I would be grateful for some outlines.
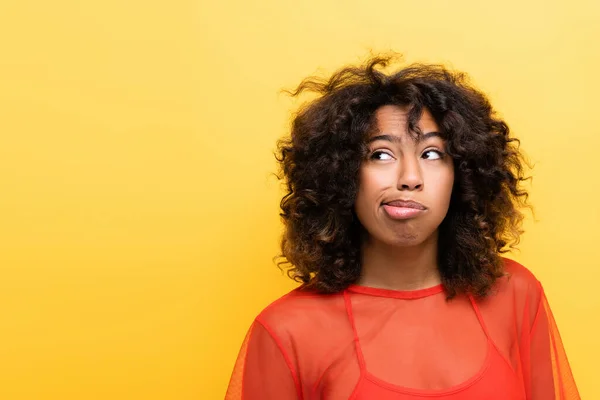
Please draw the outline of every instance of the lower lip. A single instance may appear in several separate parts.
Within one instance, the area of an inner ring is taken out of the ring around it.
[[[417,216],[424,212],[424,210],[412,208],[404,207],[398,207],[387,205],[383,205],[383,207],[390,218],[400,220],[402,220],[416,217]]]

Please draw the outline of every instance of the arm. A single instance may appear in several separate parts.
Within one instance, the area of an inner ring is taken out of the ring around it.
[[[522,345],[524,346],[524,355],[527,359],[525,373],[527,393],[527,399],[534,400],[579,400],[580,398],[560,336],[559,332],[543,290],[540,284],[537,312],[528,336]]]
[[[236,363],[225,398],[225,400],[294,400],[302,398],[298,377],[291,360],[278,340],[265,325],[258,321],[255,321],[246,337]]]

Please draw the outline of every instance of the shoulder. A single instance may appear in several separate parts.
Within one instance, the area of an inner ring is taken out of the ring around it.
[[[522,337],[525,332],[530,332],[543,306],[543,290],[539,281],[531,271],[519,262],[503,257],[505,275],[496,281],[490,293],[486,296],[477,300],[477,304],[483,318],[495,342],[502,348],[509,348],[515,339],[512,334]]]
[[[516,315],[528,316],[536,314],[543,296],[543,292],[541,284],[532,272],[523,265],[516,261],[507,258],[503,258],[505,276],[497,280],[490,294],[485,298],[480,300],[480,304],[482,308],[487,310],[491,315],[503,316]]]
[[[331,294],[322,294],[296,289],[278,299],[265,308],[256,318],[256,323],[260,323],[278,343],[289,352],[307,351],[307,349],[324,351],[343,337],[350,335],[350,326],[345,306],[343,293]]]
[[[353,333],[346,309],[343,293],[329,294],[322,294],[296,289],[271,303],[256,317],[255,324],[261,325],[263,333],[268,334],[270,343],[275,343],[288,362],[299,375],[301,381],[316,382],[323,374],[330,361],[344,356],[353,345]]]
[[[515,295],[537,295],[541,290],[541,285],[539,281],[532,272],[523,265],[518,262],[508,258],[503,258],[504,265],[505,277],[501,278],[499,281],[498,289],[508,290]]]
[[[286,294],[269,305],[256,317],[257,321],[266,326],[279,330],[286,330],[293,329],[296,325],[303,326],[317,324],[323,320],[339,314],[344,313],[345,308],[342,294],[322,294],[304,290],[297,288]]]

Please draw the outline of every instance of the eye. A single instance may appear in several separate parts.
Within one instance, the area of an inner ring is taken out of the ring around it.
[[[432,149],[429,149],[424,152],[422,156],[424,158],[430,160],[442,159],[444,157],[444,153],[443,153],[440,151]]]
[[[375,151],[374,151],[370,157],[371,160],[378,160],[385,161],[392,160],[393,158],[393,156],[387,152],[379,150]]]

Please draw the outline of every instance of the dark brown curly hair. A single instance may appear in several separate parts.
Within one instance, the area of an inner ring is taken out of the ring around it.
[[[441,65],[413,64],[392,73],[383,72],[396,56],[378,56],[359,66],[348,66],[334,73],[329,79],[308,77],[290,94],[295,97],[306,91],[317,93],[318,97],[302,107],[293,118],[290,137],[279,141],[277,157],[288,192],[281,200],[281,215],[285,228],[278,265],[306,288],[323,293],[339,292],[358,280],[361,272],[361,245],[364,229],[356,217],[354,205],[358,187],[358,172],[366,153],[366,140],[375,123],[375,110],[384,105],[409,106],[408,127],[411,132],[418,131],[417,124],[424,107],[430,111],[447,141],[447,151],[454,161],[455,180],[448,213],[439,228],[438,263],[442,280],[449,298],[461,293],[469,293],[479,297],[488,294],[495,281],[504,274],[501,254],[518,244],[523,216],[519,209],[526,207],[528,194],[521,186],[525,166],[529,166],[519,149],[519,141],[510,136],[507,124],[496,115],[485,95],[473,87],[464,73],[450,71]]]

